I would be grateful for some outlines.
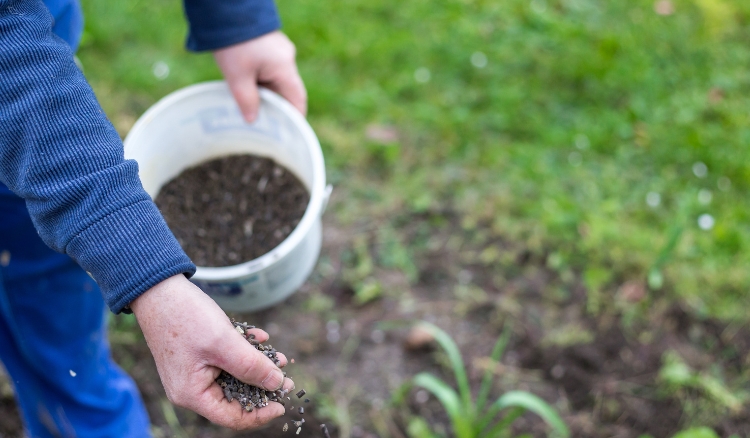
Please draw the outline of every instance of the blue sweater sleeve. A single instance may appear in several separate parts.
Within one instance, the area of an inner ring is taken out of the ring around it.
[[[51,248],[69,255],[97,281],[111,310],[117,313],[143,292],[164,279],[180,273],[193,275],[195,268],[170,231],[153,202],[143,189],[139,180],[137,162],[124,159],[123,147],[118,135],[100,108],[93,92],[74,63],[68,44],[52,34],[52,18],[40,0],[0,0],[0,180],[25,200],[32,219],[41,237]]]
[[[214,50],[242,42],[265,34],[280,28],[280,20],[273,0],[184,0],[184,7],[189,23],[189,32],[186,45],[189,50],[196,51]]]

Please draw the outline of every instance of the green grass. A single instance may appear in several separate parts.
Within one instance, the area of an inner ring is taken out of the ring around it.
[[[589,311],[605,311],[610,300],[600,299],[625,280],[641,279],[678,297],[701,315],[746,319],[750,281],[750,205],[745,194],[750,186],[750,2],[721,0],[674,0],[676,13],[667,17],[655,14],[652,0],[531,0],[347,1],[279,0],[285,30],[298,45],[300,69],[310,91],[310,121],[322,140],[331,181],[346,186],[348,198],[336,211],[341,222],[372,218],[391,223],[401,214],[454,208],[462,215],[465,228],[484,224],[540,254],[550,254],[556,268],[581,273],[593,297]],[[83,1],[87,17],[86,34],[79,55],[108,115],[123,133],[154,100],[184,85],[220,77],[210,55],[190,55],[182,49],[186,28],[178,1],[93,2]],[[398,133],[398,141],[381,144],[365,137],[366,126],[373,124],[392,126]],[[151,71],[157,61],[167,62],[171,75],[159,81]],[[697,218],[708,213],[716,220],[712,230],[700,230]],[[486,66],[478,69],[470,60],[479,51],[487,58]],[[649,192],[659,193],[660,205],[651,208],[645,201]],[[699,178],[693,171],[694,163],[705,163],[707,174]]]

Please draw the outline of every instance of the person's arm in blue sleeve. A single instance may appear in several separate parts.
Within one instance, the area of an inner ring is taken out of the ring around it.
[[[195,268],[170,231],[156,207],[141,186],[136,162],[124,159],[121,140],[99,106],[92,90],[75,64],[69,47],[51,32],[51,17],[41,2],[30,0],[0,0],[0,180],[26,201],[30,214],[41,237],[51,248],[69,255],[96,280],[110,309],[116,313],[142,293],[159,282],[176,274],[192,275]]]
[[[138,321],[153,356],[168,398],[175,404],[192,410],[217,424],[235,429],[255,428],[285,413],[284,407],[275,402],[249,413],[225,401],[222,390],[214,381],[223,369],[245,382],[269,390],[291,390],[294,385],[277,366],[240,336],[219,306],[185,277],[196,269],[179,246],[155,206],[141,186],[135,162],[124,160],[122,142],[100,108],[92,91],[75,65],[69,46],[51,33],[52,18],[40,0],[0,0],[0,180],[25,199],[37,230],[48,245],[69,255],[90,272],[99,285],[110,308],[116,312],[129,304]],[[255,328],[253,332],[259,342],[267,340],[269,334]],[[286,365],[286,358],[279,354],[280,366]],[[72,320],[76,315],[60,315]]]
[[[184,0],[185,12],[189,22],[188,49],[195,51],[212,51],[246,120],[252,122],[257,115],[259,104],[258,84],[265,86],[283,96],[304,115],[307,109],[307,94],[295,61],[296,51],[292,42],[279,30],[280,22],[273,0]]]
[[[219,49],[253,39],[279,29],[281,24],[276,7],[273,0],[184,0],[184,8],[189,24],[189,30],[186,45],[189,50],[196,51],[206,51]]]

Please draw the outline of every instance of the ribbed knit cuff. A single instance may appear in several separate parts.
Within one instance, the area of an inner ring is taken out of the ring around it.
[[[279,17],[273,0],[226,0],[218,2],[211,0],[185,0],[184,5],[190,28],[186,44],[187,48],[192,51],[204,51],[220,49],[252,39],[279,29],[281,25]]]
[[[67,246],[66,251],[82,268],[88,271],[101,288],[105,302],[114,313],[119,313],[136,298],[158,283],[174,275],[183,274],[189,277],[195,273],[195,266],[186,255],[166,224],[157,208],[151,200],[134,203],[116,211],[93,224],[77,235]]]

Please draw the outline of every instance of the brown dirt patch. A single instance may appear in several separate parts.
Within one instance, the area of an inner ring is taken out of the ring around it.
[[[547,252],[509,241],[488,227],[460,228],[458,218],[448,211],[386,219],[400,234],[419,272],[411,281],[402,269],[383,263],[384,252],[392,250],[379,237],[385,217],[345,225],[329,217],[325,220],[323,250],[318,267],[306,286],[283,304],[258,314],[232,316],[268,330],[274,347],[297,361],[287,369],[299,387],[305,387],[312,402],[305,406],[307,423],[300,436],[320,437],[318,423],[330,424],[333,437],[405,437],[408,417],[419,414],[450,436],[448,420],[436,400],[407,390],[402,404],[392,399],[417,372],[429,371],[453,384],[442,354],[430,348],[405,348],[409,331],[404,328],[385,330],[382,321],[426,319],[447,330],[455,339],[465,359],[471,383],[476,390],[492,346],[506,324],[513,333],[511,344],[496,369],[493,397],[513,389],[530,390],[556,407],[570,427],[573,437],[635,437],[647,433],[656,438],[668,438],[692,421],[685,415],[685,403],[701,399],[699,391],[666,392],[658,379],[665,351],[676,351],[695,372],[720,374],[729,387],[742,380],[750,357],[750,331],[745,326],[695,317],[666,291],[629,294],[620,301],[618,287],[602,292],[609,304],[596,314],[587,311],[586,290],[577,272],[550,269]],[[157,431],[163,436],[236,437],[248,435],[218,428],[193,413],[176,408],[181,430],[168,423],[163,411],[164,393],[147,347],[128,319],[116,317],[113,338],[115,356],[139,383]],[[351,271],[362,268],[351,264],[354,241],[364,238],[374,265],[368,278],[380,283],[384,294],[366,305],[357,305]],[[721,436],[750,434],[750,414],[725,410],[712,413],[710,423]],[[545,437],[546,426],[535,416],[525,415],[515,424],[515,430]],[[251,435],[262,437],[290,437],[294,432],[281,432],[286,417]],[[7,404],[0,406],[2,419],[14,413]]]

